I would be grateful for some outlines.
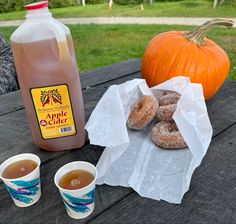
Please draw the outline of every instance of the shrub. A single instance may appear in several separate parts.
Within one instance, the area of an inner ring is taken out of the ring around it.
[[[70,6],[77,5],[77,1],[75,0],[50,0],[49,3],[49,7],[52,8],[56,8]]]
[[[109,1],[107,0],[86,0],[86,4],[96,4],[105,3]]]
[[[183,1],[185,0],[155,0],[155,2],[172,2]]]
[[[138,4],[150,2],[147,0],[114,0],[114,3],[121,4],[121,5],[132,4]]]
[[[221,4],[221,0],[218,0],[218,6],[223,5],[229,5],[236,6],[236,0],[224,0],[221,5],[220,2]],[[213,6],[213,0],[205,0],[212,3]]]
[[[148,3],[151,1],[147,0],[114,0],[115,3],[124,5],[129,4],[135,4]],[[180,1],[184,1],[182,0],[153,0],[153,2],[167,2]]]
[[[226,0],[222,3],[226,5],[231,5],[236,6],[236,0]]]
[[[18,11],[24,9],[24,5],[30,2],[31,1],[23,0],[17,0],[19,1],[11,0],[0,0],[0,10],[1,14],[3,12]]]
[[[22,10],[24,9],[24,5],[37,1],[35,0],[0,0],[0,13],[5,12],[17,11]],[[77,0],[50,0],[49,2],[49,6],[50,8],[63,7],[67,6],[76,5],[77,4]]]

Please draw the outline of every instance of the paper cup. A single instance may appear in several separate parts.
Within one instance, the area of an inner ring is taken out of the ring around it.
[[[25,154],[20,154],[12,157],[3,162],[0,167],[0,177],[3,181],[14,202],[16,206],[21,207],[26,207],[30,206],[34,204],[38,201],[41,196],[40,172],[39,168],[40,166],[40,158],[37,156],[33,154],[27,153],[23,153]],[[12,179],[8,179],[3,177],[2,176],[3,171],[11,164],[21,160],[31,160],[37,163],[37,167],[30,173],[22,177]]]
[[[82,219],[88,216],[92,213],[94,209],[95,189],[95,183],[97,176],[97,172],[96,167],[91,164],[87,162],[80,161],[76,161],[67,164],[60,168],[55,175],[54,180],[55,184],[59,190],[66,208],[67,212],[69,216],[75,219]],[[83,188],[74,190],[68,190],[64,189],[59,186],[59,182],[63,175],[73,170],[84,170],[90,172],[94,177],[94,179],[92,183]]]

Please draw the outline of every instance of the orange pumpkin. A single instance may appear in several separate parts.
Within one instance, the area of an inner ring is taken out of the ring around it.
[[[232,27],[234,21],[228,20],[216,19],[207,22],[191,31],[172,31],[159,34],[149,42],[144,52],[141,63],[141,70],[142,76],[150,87],[163,82],[175,76],[186,76],[190,77],[191,82],[198,83],[202,83],[204,94],[205,99],[209,99],[213,96],[223,83],[230,69],[230,62],[228,57],[224,50],[211,40],[206,38],[205,36],[208,29],[214,26],[223,26]]]

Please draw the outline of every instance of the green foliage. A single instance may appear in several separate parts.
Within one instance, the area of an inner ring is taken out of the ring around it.
[[[186,0],[171,2],[156,2],[159,1],[165,1],[163,0],[153,0],[153,4],[146,3],[144,11],[139,10],[140,5],[136,4],[123,5],[117,4],[113,4],[113,10],[111,11],[108,10],[108,0],[104,3],[99,4],[86,4],[85,8],[80,6],[82,5],[57,8],[50,7],[52,8],[50,10],[55,18],[85,17],[102,17],[123,16],[146,17],[148,16],[153,17],[157,16],[174,17],[205,17],[206,15],[209,17],[221,17],[219,18],[227,17],[231,18],[235,17],[235,6],[229,4],[229,0],[225,0],[228,4],[223,4],[216,8],[213,8],[213,0]],[[13,12],[4,13],[0,13],[0,20],[8,20],[25,19],[25,10],[19,11],[14,10]],[[11,0],[0,0],[0,10],[3,10],[3,7],[7,6]],[[23,3],[19,4],[20,0],[14,1],[22,7],[24,5]],[[75,1],[80,2],[80,0],[73,0]],[[91,0],[86,0],[87,3]]]
[[[182,1],[181,4],[182,6],[188,8],[200,6],[202,3],[203,2],[195,1]]]
[[[16,0],[18,1],[12,0],[0,0],[0,12],[7,12],[14,11],[18,11],[23,9],[25,4],[29,3],[31,1],[23,0]]]
[[[183,1],[185,0],[155,0],[155,2],[172,2]]]
[[[218,0],[218,3],[217,7],[224,6],[222,5],[236,6],[236,0]],[[206,1],[211,3],[213,6],[213,0],[206,0]]]
[[[98,4],[108,2],[107,0],[86,0],[86,4]]]
[[[148,3],[151,1],[149,0],[114,0],[115,3],[123,5],[134,4]],[[183,1],[185,0],[153,0],[153,2],[172,2]]]
[[[34,2],[36,2],[36,0],[0,0],[0,13],[5,12],[19,11],[24,9],[24,5]],[[49,3],[49,7],[54,8],[69,6],[76,5],[77,3],[77,1],[75,0],[50,0]]]
[[[223,4],[228,5],[236,6],[236,0],[225,0],[223,3]]]
[[[77,5],[77,1],[75,0],[50,0],[49,3],[49,7],[52,8],[57,8],[69,6]]]
[[[114,0],[114,3],[121,4],[121,5],[136,4],[146,3],[150,1],[146,0]]]

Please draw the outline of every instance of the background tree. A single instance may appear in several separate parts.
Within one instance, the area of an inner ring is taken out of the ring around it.
[[[219,0],[221,1],[218,0],[214,0],[213,4],[213,8],[215,8],[219,5],[223,4],[224,2],[224,0]]]
[[[142,0],[140,0],[140,10],[143,11],[144,9],[144,1]]]
[[[109,10],[111,11],[112,10],[113,0],[109,0]]]
[[[218,0],[214,0],[213,4],[213,8],[217,8],[216,7],[218,3]]]

